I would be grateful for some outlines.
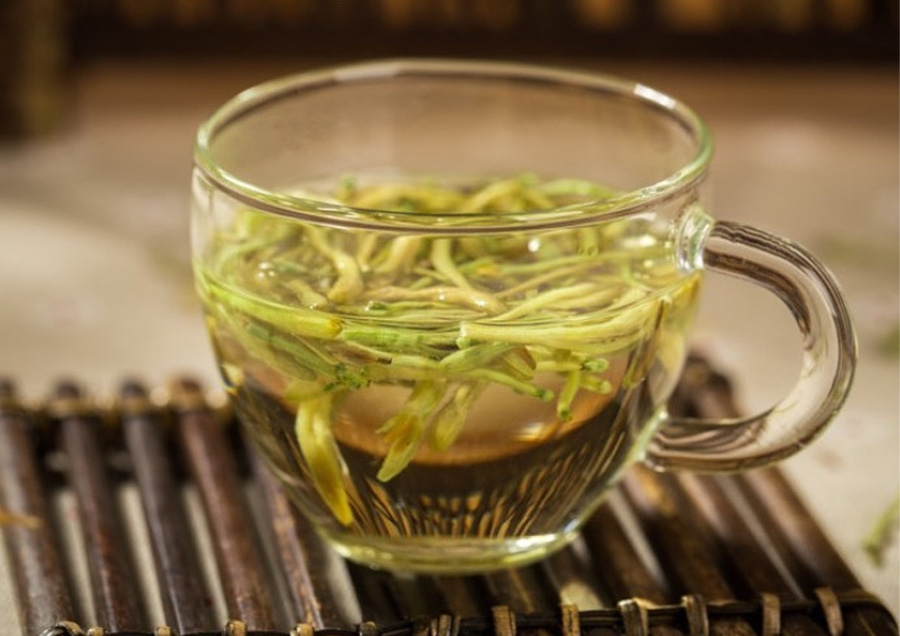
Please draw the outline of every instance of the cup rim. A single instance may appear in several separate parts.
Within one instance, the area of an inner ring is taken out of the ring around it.
[[[601,216],[606,220],[617,219],[645,212],[678,196],[705,177],[714,150],[709,128],[700,116],[683,102],[644,84],[597,72],[515,62],[439,59],[402,58],[334,66],[295,74],[268,81],[246,89],[220,106],[197,130],[194,148],[194,166],[216,187],[233,198],[257,210],[317,224],[351,228],[388,230],[400,232],[421,232],[425,226],[429,233],[461,234],[508,230],[512,224],[521,229],[541,229],[578,226],[596,223]],[[349,206],[326,200],[272,191],[248,182],[227,171],[214,160],[211,144],[216,135],[235,120],[285,95],[352,82],[380,81],[417,75],[427,76],[499,78],[580,87],[617,95],[655,108],[681,125],[695,141],[696,149],[691,159],[675,171],[657,182],[604,199],[587,201],[561,207],[510,213],[447,213],[442,215]]]

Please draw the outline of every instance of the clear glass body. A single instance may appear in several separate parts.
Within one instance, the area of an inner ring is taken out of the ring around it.
[[[603,77],[513,65],[407,61],[339,68],[282,80],[247,91],[218,112],[200,131],[193,185],[193,244],[196,279],[221,372],[245,428],[297,504],[344,555],[371,565],[431,572],[476,572],[534,560],[567,543],[628,462],[644,456],[667,417],[664,408],[686,355],[685,343],[697,301],[704,244],[717,230],[704,212],[700,189],[711,152],[704,124],[680,103],[645,87]],[[655,462],[677,464],[687,445],[658,436]],[[714,454],[708,444],[689,459]],[[774,454],[784,440],[771,441]]]

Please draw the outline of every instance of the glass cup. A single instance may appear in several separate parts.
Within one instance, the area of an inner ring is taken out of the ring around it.
[[[480,572],[535,560],[568,543],[629,463],[638,460],[658,468],[724,472],[764,465],[796,452],[818,435],[840,407],[851,385],[856,345],[847,309],[832,275],[802,247],[759,230],[710,218],[704,188],[713,147],[705,124],[686,105],[643,85],[587,73],[502,63],[408,60],[354,65],[297,75],[249,89],[220,108],[198,131],[193,182],[193,249],[196,280],[222,376],[246,431],[302,511],[341,554],[368,565],[433,573]],[[803,336],[803,371],[784,401],[762,414],[734,421],[681,419],[667,414],[666,405],[686,357],[686,343],[705,271],[728,273],[770,289],[789,307]]]

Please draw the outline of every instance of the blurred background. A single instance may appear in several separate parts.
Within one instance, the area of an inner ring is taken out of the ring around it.
[[[891,65],[897,62],[898,3],[892,0],[780,0],[776,3],[744,0],[329,0],[5,0],[0,10],[0,60],[4,60],[0,82],[0,125],[7,136],[45,132],[59,127],[71,107],[70,80],[85,68],[112,61],[217,61],[313,58],[332,60],[379,56],[553,57],[580,60],[622,60],[714,62]]]
[[[785,467],[867,587],[880,595],[896,614],[900,606],[897,525],[886,524],[900,491],[900,380],[898,316],[900,281],[900,81],[898,77],[898,2],[894,0],[224,0],[3,0],[0,4],[0,374],[15,379],[24,397],[38,400],[60,376],[75,376],[97,393],[111,392],[123,377],[135,374],[155,385],[184,370],[216,387],[215,370],[191,287],[188,245],[188,199],[193,135],[198,125],[224,100],[259,81],[324,65],[382,57],[429,56],[519,60],[582,68],[628,77],[669,93],[693,106],[710,124],[718,147],[712,175],[714,214],[777,232],[807,245],[833,269],[844,286],[860,333],[860,366],[853,395],[827,434]],[[799,342],[789,314],[765,294],[728,280],[709,279],[694,344],[735,377],[744,409],[758,411],[780,399],[799,370]],[[0,605],[12,602],[7,577],[0,576]]]

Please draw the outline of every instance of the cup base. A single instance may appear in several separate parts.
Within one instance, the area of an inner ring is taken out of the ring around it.
[[[479,574],[533,563],[561,549],[573,541],[578,535],[577,529],[560,533],[504,539],[492,539],[425,537],[396,539],[375,539],[340,533],[325,533],[325,538],[340,555],[354,562],[376,569],[419,574],[446,575],[462,575]]]

